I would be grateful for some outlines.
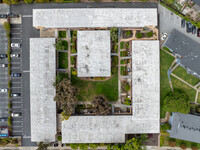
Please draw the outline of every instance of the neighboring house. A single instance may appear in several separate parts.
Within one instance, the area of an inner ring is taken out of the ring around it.
[[[164,46],[169,48],[173,53],[176,56],[180,59],[180,66],[186,69],[187,72],[199,78],[200,78],[200,43],[197,42],[188,37],[182,33],[175,29],[174,29],[169,36],[166,41],[164,45]]]
[[[170,133],[170,137],[173,138],[189,141],[193,142],[200,143],[200,117],[198,116],[187,114],[177,113],[173,113],[172,117],[170,118],[172,127]]]
[[[183,6],[185,4],[186,0],[176,0],[176,2]]]

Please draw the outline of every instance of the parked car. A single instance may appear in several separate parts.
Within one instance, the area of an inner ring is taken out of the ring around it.
[[[0,54],[0,58],[3,59],[3,58],[7,58],[7,54]]]
[[[4,118],[0,118],[0,122],[4,122],[8,120],[7,119],[5,116]]]
[[[7,18],[7,15],[5,14],[0,14],[0,18]]]
[[[22,94],[19,93],[11,93],[11,97],[18,97]]]
[[[194,24],[192,27],[192,34],[196,34],[196,26]]]
[[[186,29],[187,33],[193,32],[192,31],[192,25],[190,21],[186,23]]]
[[[16,113],[11,113],[12,118],[13,117],[17,117],[21,116],[21,113],[19,112],[14,112]]]
[[[6,93],[8,90],[4,88],[5,89],[1,89],[0,92],[2,93]]]
[[[182,19],[181,22],[181,27],[184,28],[185,28],[185,19]]]
[[[197,31],[197,37],[200,37],[200,28],[198,28]]]
[[[165,38],[166,38],[168,34],[166,33],[165,32],[161,38],[161,40],[165,40]]]
[[[4,68],[8,66],[5,64],[0,64],[0,68]]]
[[[11,59],[12,58],[19,57],[21,55],[17,54],[10,54]]]
[[[21,73],[11,73],[11,77],[21,77]]]
[[[19,43],[11,43],[11,47],[14,48],[20,48],[21,46],[21,44]]]

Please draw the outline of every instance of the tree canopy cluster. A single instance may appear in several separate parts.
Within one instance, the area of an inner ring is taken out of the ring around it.
[[[189,104],[189,100],[187,95],[183,92],[179,90],[173,90],[175,91],[171,92],[165,97],[163,107],[166,112],[173,112],[188,113],[190,108]]]
[[[97,116],[98,115],[108,115],[110,113],[110,109],[109,105],[103,96],[98,96],[94,98],[92,102],[93,106],[94,104],[93,108]]]
[[[63,114],[67,114],[69,115],[73,114],[74,110],[74,107],[77,102],[77,100],[76,96],[78,92],[78,89],[72,86],[71,81],[66,78],[64,79],[60,82],[56,84],[56,96],[54,97],[54,101],[56,101],[59,107],[59,108],[63,110]]]

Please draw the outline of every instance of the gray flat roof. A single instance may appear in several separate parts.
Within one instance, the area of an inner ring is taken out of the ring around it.
[[[54,84],[56,73],[56,56],[55,47],[52,45],[56,42],[54,38],[30,38],[30,97],[31,131],[31,141],[36,142],[40,142],[42,141],[47,142],[51,142],[55,141],[56,127],[56,103],[53,99],[56,93],[55,87],[53,87],[53,82]]]
[[[159,121],[160,119],[160,64],[160,56],[159,54],[160,50],[159,46],[159,42],[158,40],[154,41],[150,40],[146,41],[142,40],[137,40],[139,41],[132,41],[132,108],[133,120],[141,120],[149,122],[150,125],[152,123],[151,122],[155,120]]]
[[[173,118],[172,123],[172,127],[170,133],[170,137],[179,139],[193,142],[200,143],[200,117],[198,116],[187,114],[178,113],[174,113],[172,117]]]
[[[67,120],[62,121],[62,143],[125,143],[125,134],[147,133],[159,133],[159,124],[160,122],[156,120],[155,121],[150,123],[147,121],[140,120],[136,121],[132,120],[132,116],[130,115],[128,116],[72,116]]]
[[[57,28],[69,28],[90,27],[143,27],[150,25],[158,26],[157,25],[157,8],[74,8],[72,9],[33,9],[33,26],[36,27]]]
[[[133,69],[132,73],[133,75],[132,79],[133,103],[133,114],[121,116],[117,115],[113,116],[71,116],[69,119],[62,122],[62,142],[65,143],[125,143],[125,134],[131,134],[154,133],[160,133],[160,67],[159,63],[160,59],[159,54],[159,41],[132,41],[132,55]]]
[[[108,30],[100,30],[98,31],[78,31],[77,36],[77,63],[78,71],[77,73],[78,77],[107,77],[111,76],[111,49],[110,42],[111,44],[110,37],[110,31]]]
[[[191,70],[195,72],[200,75],[200,44],[197,42],[193,40],[187,36],[175,29],[170,33],[170,34],[166,41],[164,45],[165,46],[172,50],[173,52],[178,53],[181,57],[182,55],[181,62],[182,64]]]

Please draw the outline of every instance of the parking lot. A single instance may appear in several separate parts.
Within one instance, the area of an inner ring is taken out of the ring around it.
[[[196,36],[198,35],[197,34],[187,33],[186,30],[186,26],[185,28],[181,28],[181,19],[183,19],[172,12],[161,5],[159,3],[158,7],[159,19],[159,24],[161,36],[162,36],[162,33],[167,33],[169,35],[174,28],[178,30],[179,31],[192,39],[197,42],[200,43],[200,38]]]
[[[8,98],[8,94],[7,92],[3,93],[0,92],[0,118],[7,118],[9,116],[8,111],[8,104],[9,100]],[[0,54],[7,54],[8,44],[7,36],[6,35],[6,31],[4,29],[3,25],[0,25]],[[0,89],[8,89],[8,78],[9,80],[8,73],[8,68],[6,67],[4,68],[0,67]],[[6,58],[2,58],[4,59],[0,59],[0,64],[8,64],[8,59]],[[7,126],[7,121],[0,121],[0,126]]]
[[[22,81],[22,77],[11,77],[11,93],[20,93],[20,96],[15,97],[11,97],[12,105],[12,112],[17,113],[21,113],[21,116],[15,117],[12,118],[12,135],[15,136],[22,136],[23,134],[23,101],[22,94],[23,96]],[[11,47],[11,54],[17,54],[20,56],[18,57],[12,57],[11,60],[11,73],[21,73],[22,75],[22,47],[18,48],[15,48]],[[16,24],[18,25],[11,25],[11,43],[18,43],[22,44],[22,25],[20,24]]]

